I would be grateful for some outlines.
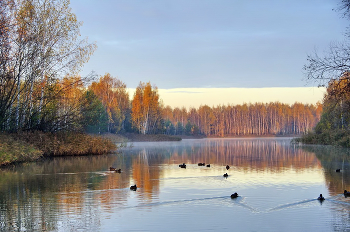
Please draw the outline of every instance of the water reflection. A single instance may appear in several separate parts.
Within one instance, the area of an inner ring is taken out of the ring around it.
[[[135,143],[132,148],[124,148],[120,154],[90,157],[74,157],[49,159],[34,163],[24,164],[0,169],[0,231],[15,230],[71,231],[82,230],[114,230],[115,226],[109,229],[110,220],[117,224],[120,230],[131,229],[158,230],[155,225],[148,228],[134,227],[133,219],[142,224],[149,224],[150,217],[165,217],[169,212],[167,207],[172,206],[171,211],[179,217],[185,216],[187,220],[197,214],[205,218],[206,212],[213,207],[221,210],[225,207],[240,207],[242,215],[248,218],[254,213],[272,214],[267,217],[260,216],[262,221],[270,217],[280,217],[273,212],[295,207],[315,207],[315,199],[321,191],[326,195],[332,204],[332,214],[342,217],[343,222],[334,222],[333,226],[349,227],[343,211],[350,207],[346,204],[350,198],[344,199],[341,193],[346,189],[350,190],[349,163],[349,155],[347,151],[315,146],[301,148],[290,144],[290,139],[265,138],[263,139],[216,139],[186,140],[179,142]],[[229,197],[233,188],[242,191],[242,197],[233,201]],[[121,173],[108,172],[110,166],[123,169]],[[178,168],[179,163],[188,163],[187,170]],[[198,167],[199,162],[210,163],[211,167]],[[129,187],[135,183],[138,187],[137,192],[130,191]],[[323,183],[328,188],[329,194],[322,190]],[[221,176],[227,171],[230,176],[226,179]],[[140,215],[131,210],[143,210]],[[228,163],[231,167],[228,171],[224,168]],[[300,212],[297,213],[289,217],[299,217]],[[342,169],[339,174],[334,171],[338,168]],[[155,207],[161,208],[158,215]],[[257,188],[260,195],[256,196]],[[221,227],[212,227],[213,230]],[[241,223],[239,217],[237,223]]]
[[[131,149],[124,151],[124,154],[131,154],[138,153],[141,159],[149,159],[145,162],[152,158],[158,165],[164,163],[168,164],[177,163],[187,163],[196,164],[200,162],[211,164],[224,166],[228,165],[244,169],[253,169],[275,171],[281,171],[287,167],[292,167],[297,170],[312,167],[320,167],[320,163],[317,158],[300,149],[290,145],[290,140],[286,139],[206,139],[199,142],[185,141],[182,146],[171,143],[163,143],[162,145],[141,143]],[[159,160],[156,161],[156,156]]]
[[[319,146],[315,145],[313,146],[304,146],[302,147],[304,151],[311,152],[315,154],[317,158],[321,162],[325,177],[326,181],[325,182],[329,191],[331,195],[338,195],[343,193],[344,189],[350,190],[350,150],[344,148],[329,146]],[[340,172],[336,172],[336,169],[340,169]]]

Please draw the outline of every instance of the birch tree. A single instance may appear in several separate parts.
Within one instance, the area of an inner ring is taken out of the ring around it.
[[[96,44],[89,44],[86,39],[80,39],[79,29],[82,24],[71,11],[69,0],[8,0],[4,1],[0,1],[1,17],[0,22],[6,21],[6,26],[1,27],[0,40],[7,45],[2,49],[1,60],[2,67],[1,80],[0,126],[2,130],[10,130],[33,129],[43,128],[45,123],[42,113],[45,107],[49,105],[50,101],[55,101],[59,93],[53,93],[52,87],[57,83],[57,79],[62,78],[68,74],[73,75],[77,73],[96,48]],[[34,95],[34,91],[39,89],[39,95]],[[25,128],[24,125],[30,125],[30,128]]]
[[[129,113],[129,96],[126,90],[126,84],[120,80],[111,76],[108,72],[100,78],[99,82],[93,82],[90,87],[90,88],[94,93],[100,100],[105,107],[108,117],[108,132],[118,133],[123,128],[127,113]]]
[[[139,132],[143,134],[156,133],[160,129],[162,122],[162,109],[159,98],[158,90],[157,86],[152,88],[150,82],[146,83],[140,82],[139,86],[137,87],[132,101],[132,105],[131,118],[133,127]]]

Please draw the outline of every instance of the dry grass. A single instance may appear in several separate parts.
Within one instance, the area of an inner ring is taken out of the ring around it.
[[[117,145],[107,138],[79,133],[46,133],[35,131],[37,132],[24,132],[13,134],[0,134],[0,165],[4,165],[17,162],[23,162],[36,160],[43,156],[63,156],[68,155],[72,156],[79,155],[100,155],[112,152],[117,150]]]
[[[16,162],[22,162],[35,160],[42,156],[66,156],[95,155],[100,155],[116,151],[118,147],[125,146],[125,143],[131,141],[178,141],[182,139],[180,137],[164,135],[152,135],[130,134],[121,135],[109,134],[105,134],[101,136],[73,132],[67,133],[60,132],[58,133],[45,133],[38,131],[33,132],[24,132],[13,134],[0,134],[0,165]]]
[[[42,150],[45,156],[51,156],[74,155],[99,155],[108,153],[116,150],[117,146],[112,142],[108,139],[100,136],[96,136],[80,133],[54,133],[32,132],[27,132],[18,134],[18,138],[27,142],[34,145],[38,149]]]
[[[7,134],[0,134],[0,165],[4,165],[17,162],[31,161],[39,158],[42,156],[43,152],[28,143],[14,139],[11,135]]]

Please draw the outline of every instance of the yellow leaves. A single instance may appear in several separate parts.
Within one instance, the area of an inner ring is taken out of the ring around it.
[[[78,107],[80,103],[80,101],[78,101],[82,98],[84,91],[84,85],[82,80],[80,76],[67,76],[61,80],[58,84],[59,87],[61,92],[62,92],[61,97],[61,103],[65,109],[74,109]]]
[[[125,113],[129,107],[129,96],[126,90],[126,86],[123,82],[118,79],[113,77],[107,72],[104,76],[100,77],[99,82],[93,82],[90,87],[90,88],[94,93],[101,101],[105,108],[108,115],[109,123],[111,125],[110,128],[113,127],[117,131],[121,129],[120,126],[125,119]]]
[[[113,89],[118,86],[116,84],[116,79],[112,78],[110,74],[107,74],[102,77],[101,77],[99,83],[93,82],[90,88],[92,89],[96,96],[100,97],[99,98],[106,107],[108,109],[115,107],[118,107],[118,103],[113,90]]]
[[[136,89],[132,103],[132,110],[131,117],[133,126],[143,133],[147,133],[150,131],[155,129],[157,121],[161,118],[161,109],[159,101],[159,96],[157,87],[152,88],[150,82],[146,83],[140,82],[139,86]]]

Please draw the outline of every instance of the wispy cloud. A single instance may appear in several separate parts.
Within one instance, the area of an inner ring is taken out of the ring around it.
[[[205,93],[203,92],[189,91],[167,91],[167,93],[183,93],[194,94]]]

